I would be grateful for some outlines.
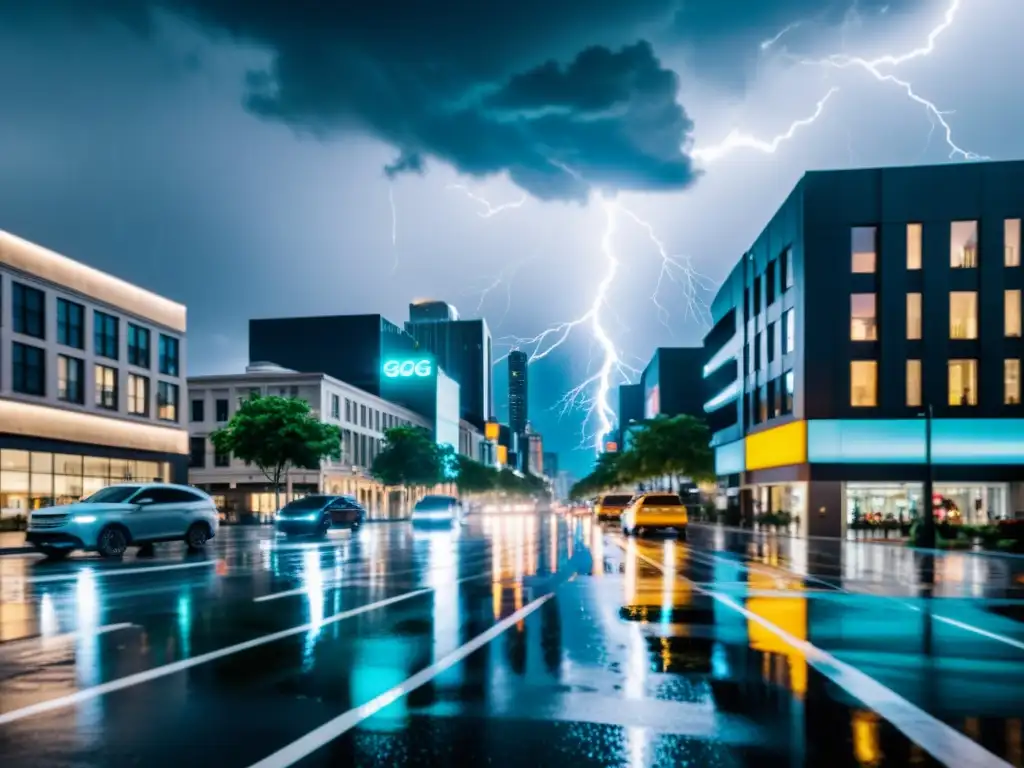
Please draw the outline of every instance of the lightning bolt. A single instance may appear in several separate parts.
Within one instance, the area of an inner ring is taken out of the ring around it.
[[[871,59],[841,53],[833,54],[821,59],[800,58],[784,54],[801,65],[837,70],[860,69],[879,82],[890,84],[902,90],[909,99],[924,108],[932,125],[929,138],[936,125],[942,127],[950,158],[959,157],[965,160],[983,160],[989,158],[963,148],[954,141],[952,127],[945,118],[952,112],[940,110],[935,103],[918,94],[909,81],[900,78],[886,70],[897,68],[912,61],[928,57],[936,50],[938,39],[953,25],[963,0],[952,0],[940,22],[930,30],[923,45],[902,53],[888,54]],[[750,149],[774,155],[782,144],[792,139],[800,129],[818,121],[829,99],[839,90],[833,86],[818,103],[811,116],[794,121],[787,131],[767,141],[734,129],[723,141],[715,145],[694,147],[690,154],[696,159],[709,163],[716,161],[739,149]],[[777,41],[802,23],[797,21],[785,28],[775,36],[761,43],[761,50],[765,51],[773,47]]]
[[[484,207],[484,210],[477,213],[482,218],[491,218],[496,215],[505,211],[522,207],[527,202],[527,197],[524,193],[518,200],[494,206],[487,200],[481,196],[475,193],[466,186],[459,184],[448,184],[447,189],[460,191],[473,201]]]

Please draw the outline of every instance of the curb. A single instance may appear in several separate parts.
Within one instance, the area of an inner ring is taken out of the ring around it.
[[[36,552],[35,548],[30,546],[24,546],[20,547],[14,547],[0,548],[0,556],[30,554]]]

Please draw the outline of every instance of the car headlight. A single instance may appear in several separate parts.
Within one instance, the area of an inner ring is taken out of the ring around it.
[[[73,517],[73,522],[81,524],[88,524],[95,523],[98,517],[91,515],[77,515]]]

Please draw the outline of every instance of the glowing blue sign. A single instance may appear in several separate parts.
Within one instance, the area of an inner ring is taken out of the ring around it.
[[[423,359],[419,360],[389,360],[384,363],[383,368],[383,373],[385,377],[392,378],[400,378],[416,377],[423,378],[431,376],[432,372],[432,361],[428,359]]]
[[[738,440],[715,448],[715,472],[717,476],[742,473],[745,468],[745,452],[743,440]]]

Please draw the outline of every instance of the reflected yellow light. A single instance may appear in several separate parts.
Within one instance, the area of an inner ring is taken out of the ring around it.
[[[73,260],[4,231],[0,230],[0,263],[37,278],[58,285],[181,333],[186,332],[186,308],[182,305]]]
[[[747,598],[746,608],[797,639],[806,640],[807,626],[807,598],[796,596],[791,598]],[[753,649],[768,654],[773,654],[786,658],[789,664],[791,690],[802,699],[807,690],[807,662],[803,654],[782,641],[779,637],[755,621],[747,620],[749,643]],[[774,590],[775,582],[773,575],[751,570],[748,574],[748,587],[752,590]]]
[[[175,427],[166,427],[133,422],[36,404],[3,399],[0,403],[0,423],[5,433],[29,437],[40,437],[50,439],[147,451],[188,455],[188,431]]]
[[[495,620],[499,619],[501,613],[501,609],[503,593],[503,589],[500,583],[494,583],[492,586],[492,606],[493,616]]]
[[[854,755],[861,766],[869,767],[879,765],[883,759],[883,755],[880,745],[878,716],[873,712],[862,710],[855,710],[852,715],[852,724]]]
[[[550,542],[549,540],[550,553],[549,557],[550,563],[550,573],[556,573],[558,569],[558,540],[557,519],[552,516],[550,523]]]

